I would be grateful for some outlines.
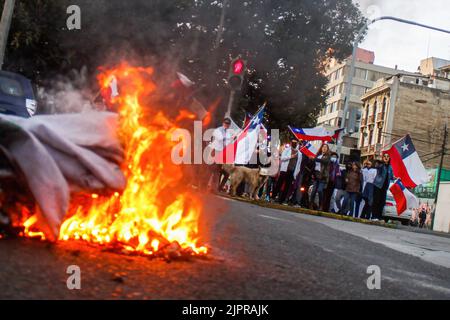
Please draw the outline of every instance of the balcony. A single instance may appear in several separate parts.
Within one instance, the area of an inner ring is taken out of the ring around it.
[[[377,116],[377,122],[381,122],[385,120],[384,119],[385,113],[383,112],[379,112]]]
[[[365,127],[367,122],[367,120],[368,119],[364,118],[362,119],[361,120],[361,127]]]
[[[375,153],[376,149],[374,145],[370,145],[370,146],[361,147],[361,155],[367,156],[365,155],[371,155]]]
[[[369,116],[367,124],[370,125],[375,123],[375,115],[370,115],[372,116]]]
[[[366,155],[369,151],[369,147],[361,147],[361,155]]]

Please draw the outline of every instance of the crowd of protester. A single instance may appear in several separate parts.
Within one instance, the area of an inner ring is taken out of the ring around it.
[[[258,194],[260,199],[285,205],[289,205],[373,220],[381,220],[386,201],[386,197],[390,182],[393,178],[389,155],[385,153],[380,160],[366,161],[362,164],[357,161],[349,161],[343,165],[339,165],[338,154],[331,151],[328,144],[324,143],[315,157],[309,157],[299,151],[303,143],[293,139],[289,144],[283,146],[279,153],[270,155],[271,163],[266,165],[278,166],[277,172],[268,177],[267,181],[260,187]],[[224,176],[219,187],[219,191],[226,191],[225,179],[228,177]],[[245,183],[240,189],[240,194],[245,194]]]

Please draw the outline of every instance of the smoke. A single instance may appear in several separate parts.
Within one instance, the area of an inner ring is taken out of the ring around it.
[[[94,106],[93,101],[95,97],[89,84],[87,67],[83,67],[80,71],[74,70],[71,71],[67,77],[60,76],[50,81],[44,86],[38,88],[39,113],[78,113],[93,110],[95,106]]]

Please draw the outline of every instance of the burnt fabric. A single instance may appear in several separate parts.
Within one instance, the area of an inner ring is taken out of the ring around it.
[[[28,119],[7,115],[0,115],[0,144],[4,157],[8,158],[20,172],[15,172],[20,176],[24,177],[28,188],[33,196],[38,207],[38,222],[50,240],[57,238],[60,226],[68,209],[71,191],[81,191],[98,192],[106,190],[124,190],[126,180],[118,165],[123,161],[123,150],[117,137],[118,115],[110,112],[98,112],[92,111],[75,114],[39,115]]]

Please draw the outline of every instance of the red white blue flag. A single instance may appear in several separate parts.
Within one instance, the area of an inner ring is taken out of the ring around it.
[[[330,142],[339,138],[339,134],[341,133],[343,129],[333,130],[329,130],[323,127],[307,128],[293,128],[288,126],[291,131],[295,136],[298,140],[316,141],[317,140]]]
[[[236,138],[233,142],[229,143],[224,149],[216,154],[215,158],[215,162],[221,164],[234,164],[234,163],[243,165],[248,164],[256,148],[258,143],[258,139],[263,119],[265,107],[263,106],[253,117],[250,121],[242,131]]]
[[[393,170],[394,176],[400,178],[404,186],[408,188],[414,188],[419,185],[427,183],[430,180],[427,172],[417,153],[415,148],[409,135],[407,135],[395,143],[389,150],[385,151],[391,157],[391,165]]]
[[[307,156],[307,157],[311,158],[315,158],[319,150],[313,145],[309,142],[307,142],[304,146],[300,148],[300,152],[301,152]]]
[[[392,185],[389,190],[390,190],[396,202],[397,214],[400,215],[407,209],[418,208],[419,204],[418,200],[415,195],[408,190],[403,184],[400,179],[397,179]]]

